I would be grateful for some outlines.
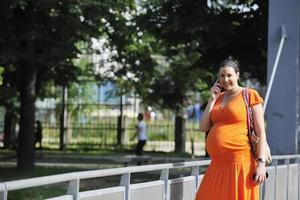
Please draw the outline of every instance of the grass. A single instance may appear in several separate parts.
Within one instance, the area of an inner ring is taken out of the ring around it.
[[[44,199],[49,198],[60,196],[66,194],[67,188],[66,186],[61,186],[58,185],[54,186],[40,187],[27,189],[14,191],[8,193],[8,200],[40,200]]]

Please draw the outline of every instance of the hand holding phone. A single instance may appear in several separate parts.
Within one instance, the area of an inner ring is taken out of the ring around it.
[[[212,98],[215,99],[221,94],[222,90],[222,88],[220,84],[219,83],[219,79],[217,79],[211,89]]]
[[[226,91],[224,89],[219,82],[219,77],[217,80],[218,85],[217,83],[217,85],[220,89],[221,93],[222,92]]]

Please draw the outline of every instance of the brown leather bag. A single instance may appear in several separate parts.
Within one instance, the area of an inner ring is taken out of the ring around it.
[[[251,147],[252,152],[255,159],[258,159],[257,146],[259,139],[259,138],[255,131],[254,122],[253,117],[252,110],[249,103],[249,93],[247,88],[242,91],[243,92],[243,96],[246,107],[247,113],[247,120],[248,134],[249,140]],[[270,165],[272,162],[271,152],[269,146],[267,142],[266,143],[265,154],[265,158],[262,158],[265,160],[266,164],[266,165]]]

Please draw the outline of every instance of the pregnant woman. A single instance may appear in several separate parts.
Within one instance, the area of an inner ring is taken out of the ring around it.
[[[206,107],[200,122],[200,130],[204,132],[210,130],[206,141],[206,146],[211,159],[211,163],[206,172],[196,195],[196,200],[259,200],[259,184],[266,180],[266,170],[264,157],[266,137],[264,126],[263,110],[262,105],[263,101],[255,89],[248,89],[249,97],[249,103],[252,109],[255,127],[256,132],[260,138],[258,142],[258,150],[257,161],[253,157],[247,133],[247,112],[242,92],[245,88],[239,86],[238,81],[240,74],[238,61],[230,57],[220,64],[219,68],[218,79],[211,89],[211,97]]]

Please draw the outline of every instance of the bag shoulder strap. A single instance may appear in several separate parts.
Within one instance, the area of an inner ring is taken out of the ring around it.
[[[249,106],[250,108],[249,101],[249,97],[248,88],[244,88],[242,92],[243,94],[244,101],[247,108],[247,110]]]
[[[247,115],[247,125],[249,133],[252,134],[252,131],[254,127],[253,123],[253,119],[252,112],[249,101],[249,95],[248,88],[244,88],[242,92],[244,101],[245,103]]]

